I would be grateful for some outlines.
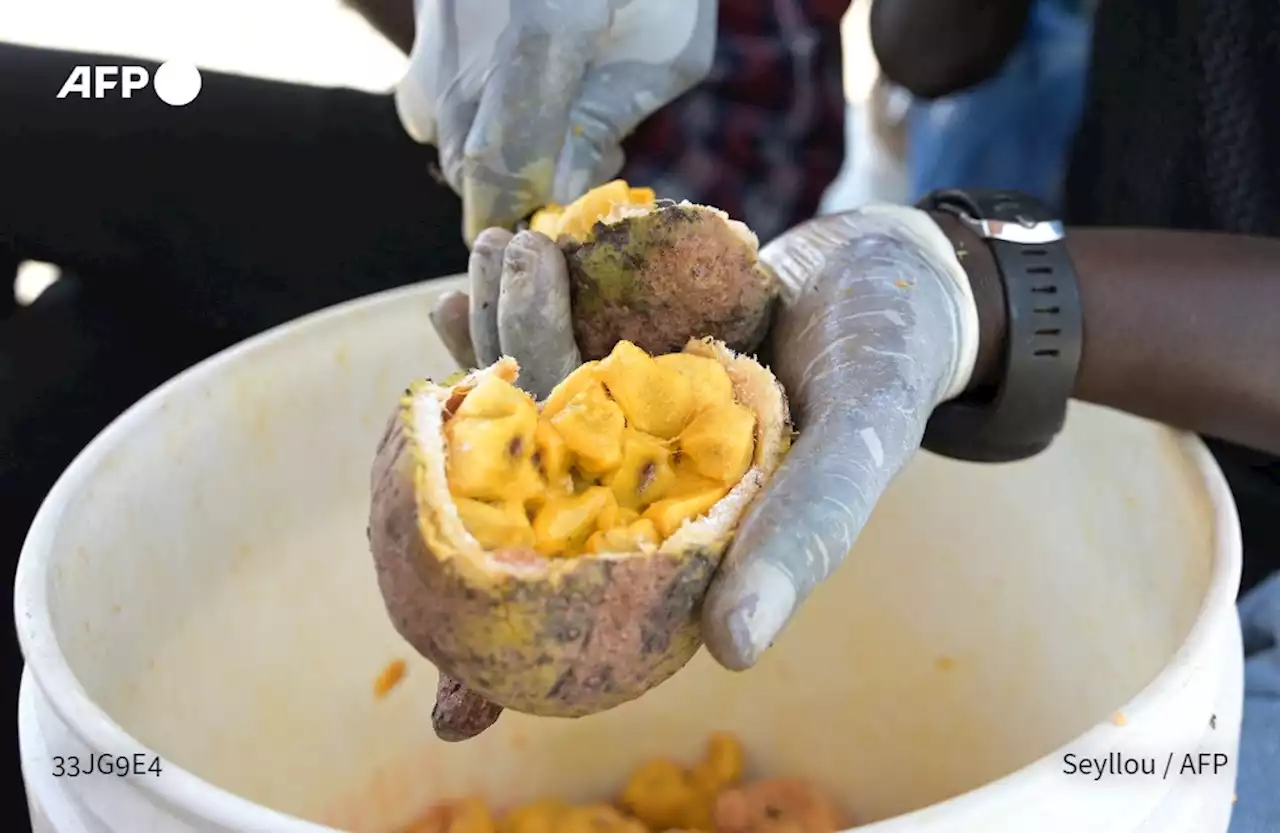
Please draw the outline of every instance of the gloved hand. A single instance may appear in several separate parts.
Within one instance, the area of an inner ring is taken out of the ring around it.
[[[736,671],[753,666],[812,590],[842,563],[889,483],[919,449],[928,418],[936,406],[967,389],[978,354],[978,315],[969,279],[949,240],[925,211],[886,205],[820,218],[798,226],[767,245],[759,255],[783,282],[783,310],[771,334],[773,370],[787,392],[799,434],[788,456],[744,519],[708,592],[703,611],[703,636],[711,653],[723,666]]]
[[[743,521],[703,603],[703,637],[712,655],[728,669],[741,670],[753,665],[813,589],[840,565],[888,484],[919,448],[927,419],[938,404],[966,390],[977,355],[978,321],[972,290],[950,242],[928,214],[913,208],[885,205],[816,219],[787,232],[763,248],[759,256],[783,281],[783,308],[770,336],[773,370],[788,394],[799,435],[789,455]],[[581,362],[572,332],[566,264],[555,243],[537,232],[510,233],[493,228],[478,238],[469,263],[470,295],[455,292],[439,299],[432,321],[450,351],[463,367],[485,366],[505,354],[521,363],[520,385],[539,399]]]
[[[395,94],[404,129],[417,141],[437,145],[443,177],[464,200],[464,236],[468,244],[486,227],[510,227],[550,201],[565,204],[614,176],[622,167],[621,140],[649,115],[702,80],[712,63],[718,2],[714,0],[415,0],[417,32],[407,71]]]

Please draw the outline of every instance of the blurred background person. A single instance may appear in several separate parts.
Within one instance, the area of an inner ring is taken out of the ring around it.
[[[909,199],[910,185],[907,169],[907,134],[906,117],[911,95],[890,82],[881,69],[872,47],[869,29],[869,12],[874,0],[851,3],[842,20],[843,61],[845,104],[845,148],[843,166],[825,191],[819,210],[824,215],[852,209],[868,202],[906,203]]]
[[[869,37],[871,10],[877,1],[890,4],[896,0],[870,0],[852,4],[844,18],[845,88],[848,99],[845,166],[823,200],[822,213],[845,210],[869,201],[914,202],[933,190],[946,187],[1015,189],[1035,196],[1047,204],[1059,207],[1070,147],[1080,119],[1088,70],[1091,4],[1074,0],[1037,0],[1026,9],[1025,21],[1015,15],[1009,54],[966,87],[939,94],[927,89],[917,96],[881,70]]]
[[[1266,0],[1229,0],[1193,5],[1172,0],[1099,0],[1093,15],[1093,35],[1083,111],[1071,148],[1063,195],[1063,216],[1068,225],[1197,230],[1280,237],[1280,115],[1272,103],[1271,81],[1280,76],[1280,5]],[[1239,792],[1268,796],[1280,755],[1280,459],[1212,438],[1205,438],[1227,479],[1239,511],[1245,549],[1240,610],[1246,658],[1244,733],[1253,737],[1253,760],[1240,760]],[[1032,9],[1032,0],[878,0],[872,9],[871,30],[874,48],[887,76],[923,99],[938,99],[971,89],[995,76],[1012,54]],[[1270,831],[1280,828],[1277,810],[1265,802],[1241,802],[1233,814],[1232,831]],[[1162,299],[1135,295],[1132,303],[1160,304]],[[1134,379],[1135,395],[1141,396],[1142,379]]]
[[[1083,107],[1088,70],[1090,27],[1089,11],[1077,0],[1034,0],[1020,38],[994,76],[970,88],[937,98],[912,97],[907,116],[908,146],[906,164],[909,175],[909,201],[914,202],[939,188],[1007,188],[1025,192],[1060,210],[1068,157]]]
[[[1196,15],[1174,0],[1153,0],[1140,4],[1100,1],[1093,13],[1093,33],[1083,108],[1071,143],[1062,200],[1064,219],[1069,225],[1183,229],[1280,236],[1280,118],[1272,109],[1266,79],[1280,76],[1280,6],[1258,0],[1230,0],[1198,8]],[[871,11],[871,39],[886,76],[921,99],[940,100],[975,89],[997,76],[1016,50],[1034,10],[1033,0],[955,0],[942,7],[923,0],[877,0]],[[1240,507],[1248,549],[1243,587],[1247,590],[1280,567],[1280,461],[1207,438],[1230,483]]]

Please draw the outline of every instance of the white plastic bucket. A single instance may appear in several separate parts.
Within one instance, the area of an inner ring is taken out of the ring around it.
[[[1000,467],[967,466],[923,455],[894,484],[850,558],[753,672],[731,675],[702,655],[668,684],[627,707],[579,721],[536,720],[509,713],[475,742],[448,746],[434,741],[429,720],[435,673],[400,643],[383,613],[365,540],[369,462],[390,408],[409,379],[453,370],[426,317],[436,293],[459,285],[453,279],[379,295],[298,321],[231,350],[167,383],[113,424],[70,467],[43,505],[22,554],[16,589],[17,625],[27,664],[19,718],[25,780],[38,831],[319,833],[322,824],[369,833],[389,833],[437,799],[476,792],[499,804],[551,793],[572,799],[608,797],[633,765],[654,754],[694,757],[711,729],[731,729],[744,740],[757,774],[810,778],[880,833],[1224,832],[1230,812],[1242,698],[1240,636],[1233,605],[1241,559],[1237,520],[1222,476],[1197,439],[1105,410],[1078,406],[1057,446],[1032,462]],[[164,760],[161,773],[54,777],[54,758],[102,754]],[[1064,755],[1103,758],[1110,752],[1156,760],[1157,776],[1064,774]],[[383,700],[374,699],[371,684],[385,663],[408,658],[407,680]],[[1187,773],[1185,754],[1225,753],[1232,763],[1218,772]]]

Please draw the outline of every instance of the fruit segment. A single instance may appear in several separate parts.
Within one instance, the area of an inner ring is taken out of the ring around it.
[[[568,206],[548,205],[536,213],[530,221],[530,228],[556,241],[563,235],[580,242],[587,237],[596,223],[611,217],[619,209],[652,207],[656,201],[655,192],[649,188],[631,188],[624,180],[614,180],[592,190]]]
[[[447,478],[463,525],[488,550],[530,547],[549,558],[633,551],[657,545],[689,521],[707,514],[747,473],[755,450],[757,421],[753,412],[736,401],[733,385],[723,365],[709,357],[676,354],[655,358],[624,340],[605,359],[582,366],[551,393],[542,408],[510,382],[495,375],[486,377],[465,397],[445,426]]]

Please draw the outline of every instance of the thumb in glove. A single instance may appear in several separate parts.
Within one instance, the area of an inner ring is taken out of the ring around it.
[[[938,404],[961,393],[969,383],[977,350],[977,312],[966,275],[945,235],[924,212],[900,206],[873,206],[851,213],[820,218],[793,229],[764,247],[760,256],[783,280],[785,305],[772,335],[774,371],[788,393],[799,434],[791,452],[743,521],[703,603],[703,635],[711,654],[723,665],[736,671],[752,666],[775,639],[810,592],[842,563],[888,484],[918,450],[928,418]]]

